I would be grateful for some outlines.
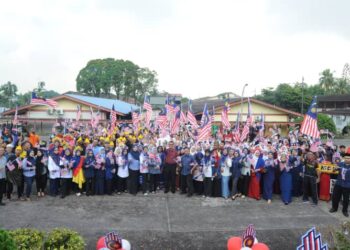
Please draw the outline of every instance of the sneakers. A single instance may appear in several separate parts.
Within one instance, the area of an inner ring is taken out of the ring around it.
[[[76,196],[80,197],[81,195],[81,193],[76,193]]]
[[[144,196],[147,196],[148,194],[149,193],[144,193]]]
[[[271,200],[270,199],[266,202],[269,204],[271,204]]]
[[[342,211],[342,212],[345,217],[349,217],[349,216],[348,212],[344,211]]]

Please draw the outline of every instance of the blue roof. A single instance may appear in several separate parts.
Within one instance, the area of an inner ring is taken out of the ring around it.
[[[127,114],[129,113],[133,110],[138,110],[139,106],[122,101],[115,99],[102,98],[98,97],[87,96],[72,94],[64,94],[67,96],[86,102],[93,104],[93,105],[102,107],[106,109],[112,109],[113,103],[114,105],[115,111],[123,114]]]

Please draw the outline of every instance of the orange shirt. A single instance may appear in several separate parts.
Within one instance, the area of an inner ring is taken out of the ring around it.
[[[38,145],[40,141],[40,137],[38,135],[30,133],[29,137],[29,141],[33,147],[37,145],[37,143]]]

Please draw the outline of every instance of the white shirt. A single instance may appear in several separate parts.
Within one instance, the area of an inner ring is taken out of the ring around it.
[[[128,166],[127,165],[123,157],[121,156],[119,156],[117,160],[118,168],[118,170],[117,175],[122,178],[125,178],[129,176]]]
[[[223,176],[231,176],[231,172],[230,169],[232,165],[232,159],[228,156],[227,156],[225,161],[222,167],[223,171],[221,174]]]
[[[48,163],[49,174],[49,178],[52,179],[60,178],[60,168],[53,160],[51,156],[49,156]]]
[[[141,153],[140,158],[140,173],[147,173],[149,172],[148,167],[148,156],[144,156],[146,155],[143,153]]]

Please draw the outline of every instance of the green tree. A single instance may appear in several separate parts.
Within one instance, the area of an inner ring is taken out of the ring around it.
[[[333,92],[335,94],[348,94],[349,92],[350,85],[348,80],[345,78],[338,78],[335,83],[334,89]]]
[[[324,114],[317,114],[317,119],[318,129],[327,129],[332,132],[335,133],[336,131],[336,127],[334,122],[333,119],[328,116]]]
[[[17,96],[18,89],[16,85],[9,81],[8,82],[0,86],[0,95],[1,99],[0,102],[1,106],[10,108],[13,107],[15,102],[16,102],[17,98],[18,94]]]
[[[79,73],[76,80],[77,84],[77,90],[83,93],[96,96],[105,95],[110,95],[111,93],[115,93],[118,99],[126,99],[133,98],[136,103],[142,103],[144,94],[153,94],[157,92],[157,73],[147,68],[142,68],[128,60],[108,58],[104,59],[98,59],[89,61],[87,65]]]
[[[331,73],[330,69],[324,69],[320,74],[319,83],[322,88],[328,93],[334,89],[335,81],[335,79],[332,72]]]

